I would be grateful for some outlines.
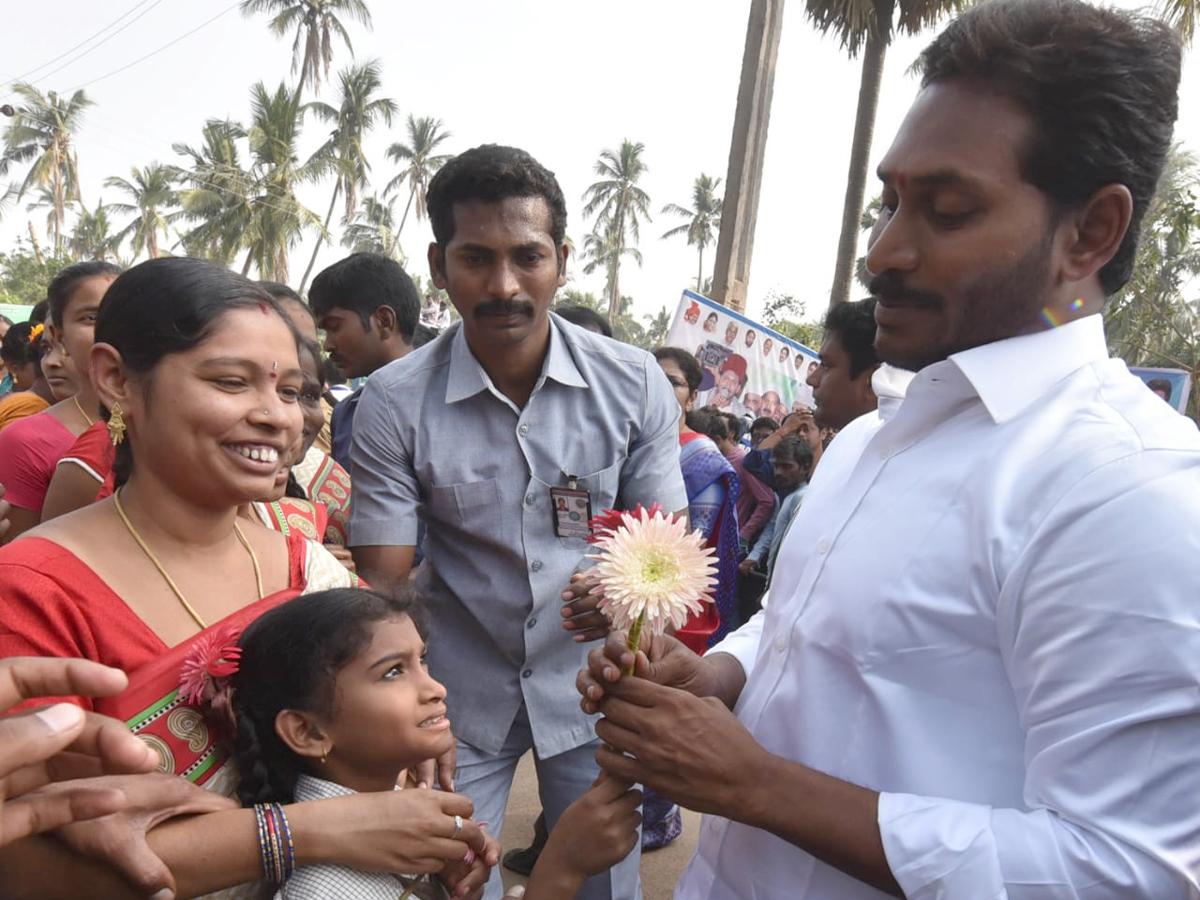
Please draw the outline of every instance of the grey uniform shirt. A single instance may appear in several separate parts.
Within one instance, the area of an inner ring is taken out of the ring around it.
[[[658,502],[669,511],[687,508],[687,498],[678,462],[678,402],[654,358],[645,351],[588,332],[551,315],[550,344],[541,375],[527,404],[521,410],[493,385],[469,348],[458,324],[430,344],[374,373],[364,389],[356,413],[351,454],[353,493],[350,546],[414,546],[419,514],[428,527],[419,584],[434,624],[428,656],[431,673],[446,686],[455,736],[486,752],[499,752],[522,702],[526,705],[538,753],[550,757],[594,739],[592,718],[582,714],[573,681],[590,645],[576,643],[562,627],[561,594],[573,573],[589,564],[585,540],[556,537],[550,487],[567,487],[571,475],[591,495],[591,512]]]

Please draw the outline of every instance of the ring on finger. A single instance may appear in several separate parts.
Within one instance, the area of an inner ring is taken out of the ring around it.
[[[454,830],[451,839],[456,839],[462,831],[463,825],[463,820],[461,815],[454,815]]]

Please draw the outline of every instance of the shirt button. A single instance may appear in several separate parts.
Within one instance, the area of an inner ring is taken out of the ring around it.
[[[525,505],[531,507],[536,503],[536,498],[533,494],[529,494],[525,496],[524,501]]]
[[[522,673],[522,678],[529,678],[532,674],[532,670],[527,668]]]
[[[529,431],[529,426],[526,424],[521,424],[517,429],[519,436],[526,436]]]
[[[879,457],[882,459],[887,459],[893,454],[894,448],[889,445],[884,445],[879,450]]]
[[[543,563],[538,560],[534,560],[531,565],[531,570],[535,572],[540,571],[543,567]]]
[[[787,645],[785,639],[779,636],[774,643],[774,648],[777,652],[782,653],[786,650]]]
[[[823,539],[818,544],[816,548],[819,555],[824,555],[829,551],[830,547],[830,541]]]
[[[534,628],[537,622],[538,621],[536,617],[531,617],[527,623],[527,628],[530,629]]]

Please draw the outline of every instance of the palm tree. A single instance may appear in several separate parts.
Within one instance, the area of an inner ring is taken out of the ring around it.
[[[108,213],[112,206],[106,206],[99,201],[94,212],[90,212],[83,206],[68,244],[73,259],[78,261],[87,259],[106,260],[111,256],[115,258],[123,235],[112,233]]]
[[[607,300],[610,325],[615,326],[623,311],[618,280],[621,257],[630,256],[640,267],[642,263],[642,255],[637,248],[625,245],[620,237],[616,221],[607,223],[602,232],[592,232],[585,236],[582,258],[585,264],[583,268],[584,274],[590,274],[603,267],[606,273],[605,295]],[[612,300],[613,296],[617,298],[615,307]]]
[[[618,151],[603,150],[593,169],[603,179],[592,184],[585,192],[585,215],[598,214],[596,225],[601,231],[599,238],[594,232],[592,237],[603,243],[609,239],[610,231],[613,245],[608,256],[611,268],[608,279],[609,321],[614,324],[619,314],[620,303],[619,280],[620,262],[630,244],[630,237],[635,243],[639,238],[639,215],[649,221],[651,217],[649,210],[650,198],[636,183],[648,169],[642,158],[645,145],[625,139]],[[635,258],[640,262],[640,253],[635,252]]]
[[[246,246],[253,217],[251,202],[253,178],[243,165],[238,143],[248,137],[244,126],[232,120],[208,120],[202,131],[203,142],[198,149],[182,143],[172,145],[175,152],[190,158],[190,168],[176,172],[184,187],[179,194],[181,212],[176,215],[195,225],[182,236],[183,247],[189,255],[205,258],[226,266],[231,265],[236,254]]]
[[[916,34],[949,13],[960,11],[971,4],[974,0],[806,0],[806,13],[821,34],[836,33],[843,48],[854,58],[862,50],[862,66],[858,101],[831,299],[833,305],[848,301],[852,284],[860,220],[863,207],[874,124],[886,52],[896,29],[905,34]]]
[[[643,317],[648,323],[645,333],[648,349],[653,349],[663,345],[673,320],[673,313],[664,305],[656,315],[644,315]]]
[[[51,186],[39,184],[26,207],[27,212],[46,210],[46,233],[54,236],[60,216],[59,207],[55,193]],[[76,205],[76,199],[72,197],[66,200],[61,207],[64,219],[67,212],[73,211]],[[63,242],[65,247],[67,237],[64,233]],[[29,226],[32,235],[33,226],[31,221]],[[55,250],[61,254],[64,250]],[[15,190],[16,186],[10,188]]]
[[[358,66],[347,68],[340,73],[340,99],[337,108],[317,100],[306,107],[324,121],[335,125],[326,143],[315,154],[332,162],[336,177],[334,189],[323,227],[327,233],[339,196],[344,196],[344,223],[354,219],[359,190],[365,188],[370,167],[363,144],[364,138],[380,120],[390,126],[398,108],[393,99],[374,96],[382,86],[380,63],[374,60]],[[303,294],[320,249],[323,236],[319,234],[312,256],[303,276],[299,290]]]
[[[353,48],[348,34],[339,16],[355,20],[370,29],[372,24],[369,10],[364,0],[244,0],[240,8],[245,15],[264,13],[275,16],[270,23],[271,30],[279,37],[284,37],[294,30],[292,72],[300,71],[299,88],[309,85],[315,92],[319,89],[322,72],[327,81],[333,54],[333,37],[338,35],[353,56]]]
[[[353,221],[348,223],[343,232],[341,244],[355,253],[364,252],[390,255],[394,244],[395,233],[394,198],[385,201],[373,194],[365,197]]]
[[[37,186],[46,186],[51,192],[54,218],[52,231],[56,250],[62,250],[64,236],[63,231],[67,204],[73,199],[80,200],[77,156],[72,148],[72,139],[81,127],[84,111],[94,103],[79,89],[66,101],[53,91],[44,94],[29,83],[17,83],[12,90],[24,100],[24,105],[17,109],[5,134],[3,154],[0,158],[0,177],[6,176],[13,164],[32,163],[16,195],[18,200]]]
[[[1160,10],[1164,20],[1176,30],[1185,46],[1190,45],[1193,39],[1198,19],[1200,19],[1200,2],[1196,0],[1161,0]]]
[[[117,213],[135,216],[116,236],[121,240],[129,239],[134,260],[144,251],[149,259],[160,256],[159,233],[169,236],[168,209],[175,206],[178,200],[175,184],[176,169],[153,161],[141,169],[133,166],[130,179],[111,177],[105,180],[105,186],[116,189],[132,202],[113,203],[107,208]]]
[[[300,90],[290,91],[283,83],[271,94],[260,81],[252,87],[252,121],[247,133],[251,152],[252,195],[250,201],[251,219],[246,246],[248,251],[242,274],[248,274],[251,262],[256,265],[260,277],[286,283],[289,278],[289,250],[299,241],[303,230],[312,227],[322,229],[320,218],[300,202],[296,194],[298,185],[318,181],[330,168],[329,162],[316,156],[301,165],[297,148],[303,117]]]
[[[399,174],[389,182],[384,192],[386,196],[407,182],[409,186],[409,197],[395,237],[397,242],[415,201],[415,209],[418,223],[427,219],[426,195],[431,178],[452,155],[436,153],[437,148],[453,134],[444,130],[441,120],[430,117],[415,118],[409,113],[406,124],[409,139],[408,143],[393,143],[386,151],[387,157],[394,162],[405,166]]]
[[[687,244],[699,247],[699,257],[696,290],[700,291],[703,286],[703,259],[705,247],[715,242],[720,226],[722,199],[715,196],[721,180],[702,173],[694,182],[691,208],[675,204],[666,204],[661,212],[681,216],[688,221],[664,233],[663,239],[683,234],[687,236]]]

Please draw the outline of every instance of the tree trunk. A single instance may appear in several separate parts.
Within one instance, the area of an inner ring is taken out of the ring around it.
[[[335,187],[324,223],[324,232],[318,234],[316,245],[297,292],[303,296],[320,248],[324,235],[328,230],[341,187],[342,182],[340,176],[335,183]]]
[[[619,314],[620,303],[619,280],[619,269],[624,249],[624,209],[619,209],[615,224],[617,241],[612,266],[611,292],[609,299],[609,310],[608,317],[610,326],[614,328]]]
[[[407,203],[400,223],[396,230],[392,244],[389,250],[389,255],[394,257],[397,249],[402,231],[414,199],[417,187],[413,186],[410,190],[410,197]]]
[[[699,256],[698,271],[696,285],[696,293],[702,293],[703,282],[702,278],[703,266],[703,258],[704,246],[701,242],[699,249]]]
[[[868,38],[863,53],[860,87],[843,210],[843,215],[836,260],[836,266],[830,297],[830,307],[849,301],[854,275],[857,247],[859,237],[875,118],[888,42],[878,25]]]
[[[253,260],[254,248],[252,247],[248,249],[247,256],[241,273],[243,277],[248,277],[249,271]]]

